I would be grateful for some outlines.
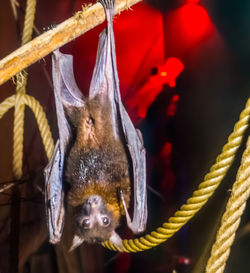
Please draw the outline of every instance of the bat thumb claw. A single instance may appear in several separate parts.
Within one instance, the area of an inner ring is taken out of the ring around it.
[[[77,235],[75,235],[73,239],[72,244],[69,250],[70,253],[72,251],[83,243],[84,239],[81,238]]]
[[[124,250],[122,240],[118,234],[114,231],[113,230],[109,239],[120,252],[124,252]]]

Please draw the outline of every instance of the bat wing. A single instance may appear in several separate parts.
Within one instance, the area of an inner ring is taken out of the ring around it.
[[[100,0],[105,9],[108,23],[107,27],[100,35],[97,55],[97,59],[91,83],[89,95],[91,98],[98,94],[103,94],[103,96],[107,96],[111,105],[113,124],[113,132],[116,137],[118,128],[122,128],[127,147],[132,160],[133,168],[134,198],[134,204],[133,217],[132,221],[127,217],[129,227],[135,234],[145,230],[147,219],[147,205],[146,182],[146,169],[145,150],[143,144],[142,138],[139,131],[135,129],[122,103],[119,88],[119,83],[116,64],[115,46],[112,19],[113,21],[113,9],[114,5],[113,0]]]
[[[52,63],[53,83],[56,108],[57,120],[59,135],[53,154],[48,164],[45,169],[45,198],[50,240],[51,243],[57,243],[60,241],[63,229],[65,216],[64,199],[63,175],[65,156],[68,144],[71,138],[71,130],[65,114],[65,108],[76,107],[84,107],[84,102],[83,97],[75,82],[73,74],[73,63],[71,55],[62,54],[58,50],[54,52]]]
[[[59,242],[61,237],[64,223],[65,212],[64,205],[64,194],[62,182],[63,166],[63,162],[64,158],[60,150],[60,143],[58,139],[52,156],[50,159],[49,163],[46,167],[44,172],[45,174],[45,200],[47,216],[47,222],[49,230],[49,234],[50,242],[55,244]]]

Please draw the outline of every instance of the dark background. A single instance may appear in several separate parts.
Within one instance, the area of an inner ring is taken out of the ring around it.
[[[149,0],[139,4],[115,17],[114,24],[118,70],[122,99],[134,123],[141,129],[147,151],[148,193],[149,218],[147,232],[151,231],[160,225],[181,206],[201,181],[215,160],[245,105],[249,96],[250,74],[250,1],[212,0],[207,1],[189,0]],[[31,111],[27,108],[25,120],[24,165],[24,182],[20,185],[21,197],[20,201],[21,207],[19,231],[21,240],[17,244],[19,251],[19,271],[27,273],[40,272],[66,273],[83,272],[171,272],[203,272],[225,204],[230,192],[240,160],[240,155],[221,186],[205,207],[184,227],[172,238],[165,243],[148,251],[134,254],[117,254],[104,249],[99,246],[82,246],[70,255],[64,245],[56,247],[49,245],[44,212],[42,171],[47,162],[36,123]],[[60,50],[74,55],[74,66],[76,79],[82,91],[87,93],[95,61],[99,33],[104,28],[104,24],[99,26],[65,46]],[[55,111],[50,75],[51,61],[49,56],[29,67],[27,92],[35,97],[43,106],[48,118],[55,139],[57,135]],[[9,0],[2,0],[0,12],[0,58],[4,57],[20,46],[20,38],[25,7],[25,1],[21,0],[16,23]],[[60,23],[77,12],[86,1],[79,0],[38,1],[35,24],[39,32],[54,23]],[[13,239],[10,234],[12,190],[0,195],[0,272],[17,272],[12,264],[16,261],[10,248],[10,243]],[[0,164],[0,181],[12,181],[12,151],[13,109],[0,120]],[[249,220],[247,207],[240,228],[239,233],[233,246],[225,272],[249,272],[250,263],[248,257],[250,249],[249,233],[242,232]],[[0,87],[0,101],[15,93],[15,88],[11,81]],[[176,61],[170,64],[165,61],[175,56],[185,67],[181,73],[176,67]],[[143,115],[140,109],[144,109]]]

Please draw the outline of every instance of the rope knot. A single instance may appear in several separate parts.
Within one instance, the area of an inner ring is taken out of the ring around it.
[[[20,93],[25,93],[25,90],[27,81],[27,77],[28,73],[24,70],[22,71],[15,75],[16,76],[12,78],[13,82],[16,86],[16,92],[18,93],[22,92]]]

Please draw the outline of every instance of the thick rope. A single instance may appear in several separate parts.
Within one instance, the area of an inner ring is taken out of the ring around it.
[[[23,31],[22,38],[22,45],[23,45],[30,41],[32,37],[32,33],[34,24],[35,13],[36,9],[36,0],[27,0],[27,2],[25,14],[25,18]]]
[[[226,262],[230,253],[230,249],[235,237],[236,232],[240,223],[241,217],[244,211],[250,192],[250,136],[247,143],[247,147],[243,155],[240,167],[237,174],[236,181],[233,186],[231,195],[228,201],[225,212],[222,218],[222,222],[220,227],[217,233],[216,240],[212,248],[211,255],[208,261],[206,269],[206,273],[220,273],[224,272]]]
[[[12,96],[5,99],[0,105],[0,120],[6,112],[11,108],[14,106],[15,102],[15,96],[17,95],[12,95]]]
[[[198,186],[198,190],[194,191],[192,197],[187,200],[187,203],[182,206],[169,220],[156,230],[145,236],[137,239],[123,240],[123,251],[128,252],[134,252],[146,250],[158,245],[174,235],[177,231],[191,219],[201,208],[207,201],[214,192],[226,174],[232,163],[236,153],[242,141],[243,135],[249,124],[250,112],[250,99],[248,99],[246,107],[242,112],[239,120],[235,125],[233,133],[229,136],[227,144],[223,147],[222,152],[217,158],[215,164],[211,168],[209,173],[205,177],[203,182]],[[110,241],[105,241],[102,245],[112,250],[119,251]]]
[[[22,172],[23,152],[23,141],[24,113],[23,94],[18,92],[17,93],[15,103],[14,118],[13,139],[14,144],[13,145],[13,172],[15,179],[20,179],[22,176]]]
[[[16,75],[16,89],[15,104],[14,115],[13,138],[13,173],[14,179],[21,179],[23,173],[22,169],[23,165],[23,151],[24,117],[25,106],[23,100],[26,90],[27,78],[27,74],[24,70]],[[18,272],[19,256],[20,223],[20,212],[21,214],[20,205],[20,193],[19,189],[17,185],[13,187],[11,200],[12,200],[10,215],[11,215],[10,232],[10,242],[9,255],[10,259],[9,264],[9,271],[15,273],[13,272]],[[24,28],[22,38],[22,45],[23,45],[32,39],[32,33],[34,22],[34,18],[35,12],[36,0],[27,0],[26,10],[24,24]]]
[[[25,94],[23,98],[23,103],[29,107],[33,112],[37,121],[38,126],[44,146],[48,160],[50,158],[53,152],[54,148],[54,144],[50,129],[47,118],[41,105],[35,98],[26,94]],[[9,97],[3,101],[0,105],[0,120],[6,112],[15,105],[16,97],[16,95],[11,95],[13,96]]]
[[[24,98],[24,103],[29,107],[30,107],[34,114],[37,121],[37,122],[42,139],[46,153],[48,159],[51,157],[54,149],[54,144],[49,125],[46,116],[42,107],[38,101],[33,97],[31,96],[25,95]]]
[[[16,96],[14,116],[13,141],[14,141],[13,148],[13,174],[16,179],[20,179],[22,176],[23,152],[23,144],[24,122],[24,116],[25,106],[23,101],[23,97],[26,92],[27,76],[26,72],[19,72],[16,77]],[[32,32],[34,24],[35,9],[36,5],[36,0],[27,0],[26,10],[25,17],[23,33],[22,38],[22,45],[23,45],[32,39]]]

